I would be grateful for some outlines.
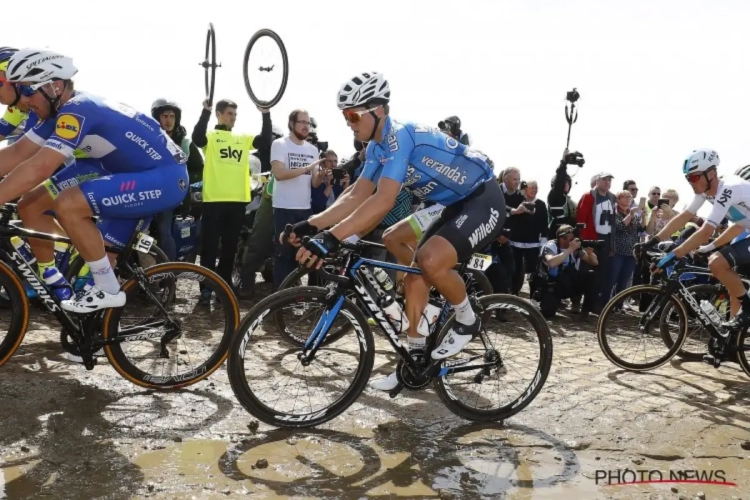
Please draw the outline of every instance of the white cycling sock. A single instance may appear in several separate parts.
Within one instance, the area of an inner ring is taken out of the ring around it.
[[[411,351],[419,349],[424,350],[426,343],[426,338],[420,335],[419,337],[413,337],[407,336],[408,351]]]
[[[113,295],[117,294],[120,290],[120,286],[106,254],[105,257],[97,261],[91,262],[87,262],[90,268],[94,281],[96,287],[100,290]]]
[[[471,307],[468,296],[466,296],[464,300],[458,305],[452,305],[456,313],[456,321],[464,325],[473,325],[476,319],[475,315]]]

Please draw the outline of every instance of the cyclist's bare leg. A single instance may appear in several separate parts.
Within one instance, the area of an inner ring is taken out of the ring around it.
[[[458,257],[455,249],[451,243],[443,237],[436,235],[428,239],[417,253],[417,261],[425,279],[428,284],[435,287],[451,305],[457,305],[463,302],[467,297],[465,285],[460,275],[454,268],[457,264]]]
[[[730,297],[730,313],[731,317],[735,316],[741,306],[741,299],[747,292],[742,281],[739,276],[732,268],[724,256],[720,252],[715,252],[709,259],[709,268],[714,276],[726,287]]]
[[[409,328],[407,332],[407,337],[418,338],[421,336],[417,330],[421,315],[427,304],[429,296],[429,286],[421,274],[407,274],[404,278],[404,296],[406,300],[405,305],[405,310],[409,323]]]
[[[53,209],[54,201],[48,190],[43,185],[39,185],[20,199],[18,203],[18,212],[25,228],[47,233],[61,235],[65,235],[65,233],[53,216],[43,214],[45,211]],[[54,242],[45,240],[30,238],[28,241],[38,262],[46,263],[54,261]]]
[[[415,251],[417,244],[417,238],[410,224],[408,219],[405,219],[388,228],[383,234],[382,240],[389,252],[396,257],[399,264],[404,265],[408,265],[413,261]]]

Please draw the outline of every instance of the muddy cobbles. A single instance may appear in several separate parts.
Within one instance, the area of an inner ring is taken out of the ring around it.
[[[700,363],[673,362],[653,372],[638,374],[618,370],[604,359],[595,340],[593,320],[584,325],[562,319],[553,324],[554,352],[553,368],[542,392],[527,409],[503,424],[474,424],[457,418],[445,408],[432,391],[404,392],[394,399],[368,388],[348,411],[322,428],[299,431],[280,430],[258,423],[237,404],[223,368],[196,386],[172,393],[145,391],[120,378],[105,360],[90,372],[62,357],[55,321],[36,311],[23,346],[0,371],[0,498],[108,499],[151,498],[314,498],[343,499],[368,497],[439,498],[699,498],[749,498],[750,484],[750,383],[736,365],[729,363],[717,370]],[[389,374],[396,362],[388,344],[378,335],[375,376]],[[703,483],[642,483],[672,476]],[[708,480],[734,484],[707,484]]]

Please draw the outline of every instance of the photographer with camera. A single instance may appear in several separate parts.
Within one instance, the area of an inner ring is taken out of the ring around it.
[[[578,152],[570,152],[566,149],[563,154],[563,156],[552,180],[551,190],[548,195],[547,201],[549,220],[549,230],[547,236],[550,240],[555,238],[557,230],[560,226],[565,224],[573,226],[576,222],[577,205],[568,195],[573,181],[567,172],[567,165],[576,165],[581,168],[585,162],[582,154]]]
[[[468,134],[467,134],[461,130],[461,120],[456,116],[451,116],[438,123],[438,128],[444,133],[459,141],[461,143],[465,145],[470,145],[470,140]]]
[[[597,240],[605,242],[596,251],[598,263],[601,269],[608,269],[610,256],[613,255],[613,246],[616,230],[615,222],[616,198],[610,190],[613,175],[609,173],[600,173],[597,177],[595,188],[583,195],[578,205],[577,216],[577,223],[585,225],[581,231],[582,239],[587,240]],[[609,284],[607,279],[598,279],[598,301],[593,311],[598,313],[609,299],[609,293],[606,289]]]
[[[543,246],[537,273],[534,279],[534,294],[532,298],[539,303],[540,310],[544,317],[548,319],[554,317],[560,305],[561,300],[576,295],[583,295],[583,304],[580,317],[584,321],[592,311],[596,301],[597,287],[594,268],[598,266],[598,259],[590,242],[582,242],[580,233],[582,227],[579,223],[575,229],[569,225],[563,225],[558,228],[555,239],[551,239]],[[583,261],[588,266],[580,266]]]
[[[538,185],[535,180],[521,182],[520,189],[526,199],[522,204],[526,211],[513,217],[514,221],[510,242],[513,254],[514,269],[513,270],[511,291],[514,295],[518,295],[524,284],[524,278],[526,274],[532,275],[536,272],[541,248],[547,241],[547,223],[548,219],[546,204],[541,200],[537,199]]]

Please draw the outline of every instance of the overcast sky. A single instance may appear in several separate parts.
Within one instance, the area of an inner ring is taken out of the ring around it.
[[[579,122],[573,128],[571,147],[584,153],[587,163],[576,178],[573,195],[580,195],[594,173],[607,170],[616,176],[612,188],[620,188],[624,178],[636,179],[643,195],[652,184],[679,190],[681,207],[692,195],[680,172],[683,159],[694,149],[708,147],[718,150],[724,174],[749,162],[750,94],[747,90],[750,2],[736,1],[490,1],[385,1],[364,5],[350,1],[198,2],[193,9],[184,1],[132,1],[124,3],[76,0],[65,15],[63,3],[35,1],[33,21],[4,23],[3,45],[48,47],[72,56],[80,71],[76,79],[77,88],[120,100],[147,112],[153,99],[164,96],[177,100],[184,108],[183,122],[191,132],[204,98],[202,60],[208,21],[216,26],[219,59],[224,65],[217,72],[216,100],[225,96],[240,103],[236,130],[257,133],[262,120],[244,91],[242,61],[246,43],[257,29],[271,28],[282,36],[290,57],[290,77],[286,93],[271,117],[281,125],[292,108],[306,107],[319,123],[319,136],[342,156],[352,153],[352,136],[336,106],[336,93],[341,84],[356,72],[378,70],[390,79],[393,118],[434,124],[450,114],[459,115],[475,146],[489,155],[499,169],[512,165],[520,167],[523,179],[538,179],[543,197],[564,148],[567,128],[564,116],[565,92],[576,86],[581,93]]]

